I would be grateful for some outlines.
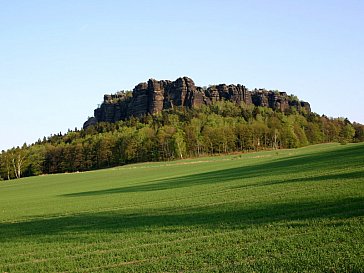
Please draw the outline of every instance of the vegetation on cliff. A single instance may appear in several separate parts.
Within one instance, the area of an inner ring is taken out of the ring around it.
[[[2,179],[10,179],[45,174],[69,172],[86,171],[138,162],[169,160],[191,157],[237,152],[254,151],[270,149],[295,148],[312,144],[330,142],[339,142],[343,143],[364,141],[364,126],[342,118],[331,118],[304,111],[299,112],[296,108],[292,107],[283,112],[265,107],[258,107],[242,103],[238,105],[228,101],[222,101],[197,108],[176,107],[155,114],[138,117],[133,117],[113,123],[100,122],[85,129],[70,131],[65,134],[56,134],[30,145],[25,145],[5,151],[0,154],[0,175]]]

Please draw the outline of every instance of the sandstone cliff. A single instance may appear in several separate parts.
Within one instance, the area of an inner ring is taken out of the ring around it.
[[[84,127],[85,128],[98,122],[114,122],[126,119],[132,116],[138,117],[149,114],[155,114],[160,112],[164,109],[168,109],[177,106],[182,106],[190,108],[202,105],[209,105],[218,101],[227,100],[239,104],[244,103],[248,105],[254,104],[256,106],[269,107],[275,110],[285,111],[291,107],[296,108],[299,112],[303,109],[308,112],[312,111],[308,102],[299,101],[288,95],[284,92],[270,91],[263,89],[256,89],[249,91],[244,85],[227,85],[225,84],[213,85],[207,88],[202,88],[195,85],[192,79],[184,77],[174,81],[164,80],[159,81],[151,79],[147,82],[139,83],[133,90],[131,94],[127,92],[119,92],[113,95],[105,95],[104,100],[100,107],[94,111],[94,117],[85,122]]]

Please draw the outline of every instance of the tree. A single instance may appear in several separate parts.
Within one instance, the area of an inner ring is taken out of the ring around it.
[[[15,176],[17,179],[21,178],[24,168],[27,156],[26,144],[25,147],[21,148],[17,147],[17,148],[12,150],[11,155],[11,162]]]
[[[111,167],[111,159],[112,153],[111,151],[112,143],[109,132],[104,134],[101,134],[97,135],[94,139],[94,146],[95,154],[94,152],[97,168]]]
[[[135,137],[137,141],[137,149],[138,161],[152,161],[156,160],[157,147],[156,146],[156,134],[154,129],[150,127],[146,126],[143,127],[136,131],[135,136]]]
[[[338,141],[340,132],[340,125],[334,120],[330,120],[326,123],[325,123],[324,127],[326,139],[327,143],[328,142]]]
[[[215,140],[215,138],[214,129],[210,126],[205,126],[202,131],[202,141],[205,152],[206,151],[211,154],[213,154],[216,149],[214,144]]]
[[[202,140],[201,131],[202,123],[201,119],[197,118],[192,118],[189,123],[184,126],[184,130],[186,145],[186,152],[187,152],[192,156],[198,156],[201,154],[203,145]]]
[[[310,144],[322,143],[323,142],[324,136],[319,126],[319,124],[311,122],[309,122],[305,131],[305,133]]]
[[[186,143],[184,137],[184,133],[181,129],[177,129],[175,133],[173,134],[174,148],[176,156],[180,158],[181,159],[183,159],[183,155],[186,154]]]
[[[284,148],[295,148],[299,147],[299,141],[292,127],[290,126],[284,126],[281,131],[280,133],[281,137],[281,143]]]
[[[348,123],[342,128],[340,133],[341,141],[344,142],[350,142],[352,141],[355,134],[355,130],[352,125]]]
[[[57,145],[47,144],[45,147],[46,153],[45,151],[44,169],[45,173],[55,173],[64,172],[63,166],[62,161],[63,163],[63,145],[59,144]]]
[[[166,125],[167,126],[163,126],[158,130],[157,135],[157,141],[159,145],[160,149],[159,148],[160,154],[160,158],[165,160],[169,160],[174,158],[175,154],[175,150],[174,145],[175,147],[173,136],[176,131],[174,127]]]
[[[353,123],[344,118],[330,118],[313,113],[304,113],[296,111],[281,112],[268,108],[222,101],[213,104],[191,109],[176,107],[152,116],[135,117],[115,123],[109,123],[101,122],[82,130],[69,131],[65,134],[59,133],[39,141],[32,145],[15,148],[0,153],[0,178],[11,179],[47,173],[72,172],[81,170],[85,171],[135,162],[167,160],[189,156],[199,156],[204,153],[227,153],[236,151],[300,147],[312,143],[339,141],[344,143],[352,141],[364,141],[364,125]]]
[[[354,121],[353,126],[355,130],[355,137],[354,135],[355,141],[359,142],[363,142],[364,140],[364,125],[357,123],[355,123]]]
[[[296,123],[293,126],[293,132],[297,139],[297,147],[300,147],[308,145],[308,142],[304,129]]]
[[[269,133],[271,141],[272,145],[271,143],[273,149],[278,149],[278,143],[279,133],[282,128],[282,123],[280,119],[278,117],[274,116],[270,116],[267,120],[267,125],[269,129]]]
[[[268,135],[268,128],[264,122],[262,121],[257,121],[257,120],[252,123],[252,128],[254,139],[254,144],[255,150],[259,150],[262,147],[266,147]]]
[[[0,169],[3,177],[9,180],[12,178],[12,173],[11,160],[10,153],[8,152],[2,151],[1,156],[0,165]]]
[[[35,176],[39,175],[43,173],[43,168],[45,157],[46,149],[45,151],[45,146],[41,144],[37,145],[34,145],[29,148],[28,155],[26,170],[24,171],[24,175],[29,176]]]
[[[125,160],[127,163],[132,162],[137,162],[138,156],[138,147],[140,144],[138,141],[136,133],[135,127],[131,127],[133,128],[124,128],[126,129],[123,136],[124,142],[123,141],[124,147],[124,152],[123,152]]]

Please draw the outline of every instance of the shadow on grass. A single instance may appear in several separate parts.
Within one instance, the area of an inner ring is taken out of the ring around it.
[[[356,145],[351,147],[330,151],[291,157],[280,159],[276,159],[270,162],[250,166],[246,166],[215,171],[202,173],[174,178],[150,182],[146,182],[145,184],[100,190],[94,191],[80,192],[62,195],[66,197],[74,197],[103,195],[120,193],[143,192],[166,190],[193,186],[198,185],[221,183],[239,179],[245,179],[270,177],[275,176],[290,175],[294,174],[297,175],[312,171],[318,173],[337,169],[338,167],[350,167],[364,161],[364,145]],[[264,186],[275,184],[314,180],[318,181],[330,179],[353,178],[359,178],[364,177],[364,171],[350,171],[344,174],[324,175],[319,175],[315,177],[281,180],[270,181],[241,186],[241,187]]]
[[[231,186],[232,189],[253,188],[268,186],[275,185],[292,183],[303,182],[317,182],[331,180],[335,180],[358,179],[362,179],[364,182],[364,170],[360,171],[356,171],[343,173],[332,174],[322,175],[309,176],[307,177],[288,179],[281,179],[277,180],[265,181],[257,183],[251,183],[244,185],[240,185],[232,187]]]
[[[274,204],[262,204],[251,207],[243,207],[238,204],[235,208],[220,206],[207,209],[196,208],[179,212],[172,212],[166,213],[158,212],[147,214],[142,213],[130,215],[116,212],[90,213],[57,218],[45,219],[38,219],[25,222],[13,223],[4,223],[0,224],[0,242],[10,241],[16,238],[35,240],[41,236],[74,233],[81,233],[104,232],[108,233],[139,232],[153,231],[154,228],[156,232],[177,232],[186,228],[222,229],[227,230],[242,229],[254,226],[276,223],[283,223],[290,225],[290,221],[294,224],[298,222],[304,224],[304,220],[320,220],[332,218],[337,219],[347,219],[364,215],[364,198],[345,198],[336,200],[295,202]]]

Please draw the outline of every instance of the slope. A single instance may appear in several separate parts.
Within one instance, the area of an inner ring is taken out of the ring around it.
[[[0,183],[0,272],[147,272],[229,272],[233,271],[286,272],[329,272],[361,272],[364,268],[363,258],[364,248],[364,144],[339,145],[335,144],[323,144],[292,150],[284,150],[166,162],[137,164],[93,172],[41,176]]]

